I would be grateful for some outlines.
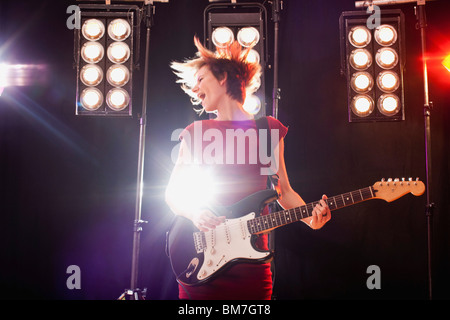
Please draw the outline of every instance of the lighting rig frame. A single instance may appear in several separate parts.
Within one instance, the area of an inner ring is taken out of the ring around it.
[[[254,116],[258,118],[267,114],[266,79],[267,69],[270,67],[268,62],[269,52],[267,40],[268,40],[267,10],[265,6],[259,3],[246,3],[248,2],[234,3],[213,3],[208,5],[204,11],[204,45],[210,50],[215,51],[215,46],[212,40],[212,34],[215,28],[224,27],[228,27],[233,31],[235,38],[239,28],[252,27],[256,28],[259,32],[260,38],[253,49],[257,51],[260,58],[259,62],[261,66],[261,84],[259,88],[253,95],[259,98],[261,106],[258,112]]]
[[[77,71],[76,104],[76,116],[95,116],[132,117],[133,95],[133,71],[138,68],[139,55],[140,49],[140,29],[141,9],[135,5],[113,4],[79,4],[81,24],[90,19],[96,19],[101,20],[105,28],[104,35],[96,42],[101,43],[104,51],[103,56],[95,65],[100,67],[103,74],[102,79],[98,85],[94,86],[84,83],[80,78],[82,67],[92,64],[83,60],[81,53],[84,44],[91,42],[82,35],[82,28],[74,30],[74,58]],[[115,19],[124,19],[130,24],[130,34],[128,38],[122,41],[114,41],[108,34],[108,23]],[[116,63],[109,59],[107,54],[108,46],[115,42],[122,42],[128,45],[130,51],[128,60],[124,62]],[[107,81],[107,69],[114,65],[119,65],[128,70],[129,74],[127,82],[123,85],[116,85],[112,84]],[[99,90],[102,96],[102,101],[98,108],[93,111],[83,107],[81,99],[83,90],[88,89]],[[108,92],[113,89],[125,91],[128,96],[128,100],[124,107],[120,109],[114,110],[108,106],[106,101]]]
[[[370,11],[347,11],[342,13],[339,20],[340,30],[341,58],[341,74],[346,77],[348,98],[348,122],[355,122],[404,121],[405,117],[404,89],[403,76],[405,65],[405,42],[404,15],[402,11],[398,9],[383,10],[380,19],[380,25],[375,28],[367,28],[367,22],[372,13]],[[386,45],[376,41],[376,35],[382,26],[392,26],[397,34],[396,39],[393,44]],[[397,64],[391,67],[384,67],[377,61],[377,57],[382,50],[392,50],[397,56]],[[349,35],[352,31],[352,28],[362,28],[368,31],[368,43],[363,45],[355,45],[350,39]],[[371,60],[366,67],[359,68],[351,64],[351,59],[356,52],[362,53],[367,52]],[[381,86],[379,79],[382,74],[388,74],[387,76],[397,76],[398,83],[397,88],[391,89],[386,89]],[[391,114],[383,111],[380,106],[382,99],[387,98],[395,100],[399,106],[399,110]],[[368,79],[368,88],[359,92],[353,84],[357,75],[362,75]],[[363,98],[370,107],[368,113],[358,113],[355,107],[358,98]]]

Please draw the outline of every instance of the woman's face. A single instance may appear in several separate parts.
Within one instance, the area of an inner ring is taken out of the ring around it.
[[[219,81],[210,70],[208,66],[204,66],[200,68],[196,75],[197,82],[195,86],[192,90],[202,102],[201,104],[204,108],[206,112],[212,112],[216,111],[219,107],[220,102],[223,98],[226,93],[226,78]]]

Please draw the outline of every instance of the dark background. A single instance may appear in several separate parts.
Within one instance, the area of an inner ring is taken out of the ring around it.
[[[139,127],[138,115],[127,119],[75,117],[75,70],[73,66],[73,31],[66,28],[66,8],[76,1],[9,1],[0,3],[0,61],[10,63],[43,63],[49,67],[49,83],[45,86],[7,87],[0,98],[0,267],[0,298],[5,299],[117,299],[130,285],[130,281]],[[355,10],[354,1],[290,0],[284,2],[280,27],[280,86],[282,93],[278,118],[290,128],[286,140],[286,162],[293,188],[308,202],[317,200],[324,193],[331,196],[371,185],[382,178],[411,177],[425,179],[423,90],[420,37],[412,4],[397,6],[405,13],[407,56],[405,78],[406,121],[393,123],[348,123],[345,79],[340,74],[339,15],[344,11]],[[426,198],[407,195],[392,203],[371,201],[334,212],[332,220],[320,231],[312,231],[301,223],[278,229],[276,235],[277,245],[275,291],[276,299],[427,299],[427,239],[425,211]],[[203,36],[203,11],[209,1],[172,0],[167,4],[156,3],[155,25],[152,29],[149,73],[148,114],[143,219],[149,221],[142,231],[139,287],[148,289],[147,299],[177,299],[177,287],[164,251],[165,233],[173,216],[164,203],[163,195],[172,167],[171,152],[176,143],[170,139],[173,130],[184,127],[197,118],[187,96],[180,90],[169,67],[171,61],[194,56],[193,35]],[[430,55],[430,98],[434,103],[432,114],[432,199],[436,205],[433,218],[433,297],[440,300],[449,298],[449,174],[450,74],[440,64],[441,58],[450,52],[450,2],[439,0],[426,4],[428,21],[427,42]],[[81,267],[81,290],[70,290],[66,287],[67,269],[71,264]],[[366,285],[369,265],[378,265],[381,271],[381,290],[369,290]],[[140,110],[142,69],[135,76],[135,114]]]

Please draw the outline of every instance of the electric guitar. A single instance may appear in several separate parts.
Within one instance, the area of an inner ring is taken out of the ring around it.
[[[231,206],[216,208],[214,210],[216,214],[225,215],[228,219],[214,229],[204,232],[198,230],[189,219],[180,216],[176,217],[170,230],[167,234],[167,251],[173,271],[178,281],[185,285],[191,286],[202,284],[212,279],[227,267],[240,262],[265,262],[272,258],[273,252],[258,249],[255,245],[256,235],[268,232],[276,228],[299,221],[311,216],[313,209],[319,201],[313,202],[302,206],[265,215],[257,216],[268,203],[275,201],[278,197],[276,191],[268,189],[254,193]],[[326,201],[331,211],[372,199],[381,199],[391,202],[409,193],[419,197],[425,190],[424,183],[418,180],[383,179],[368,187],[329,198]]]

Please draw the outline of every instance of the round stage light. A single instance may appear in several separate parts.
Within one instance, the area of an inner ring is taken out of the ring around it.
[[[124,109],[128,106],[130,99],[130,97],[127,91],[123,89],[119,88],[115,88],[110,90],[107,94],[106,100],[107,104],[112,110],[116,111],[120,111]]]
[[[90,87],[83,90],[80,96],[80,100],[82,107],[89,111],[94,111],[96,110],[102,105],[103,101],[103,96],[100,90],[96,88]]]
[[[104,54],[104,49],[102,45],[97,42],[89,41],[84,44],[81,49],[81,55],[84,61],[88,63],[97,63],[103,58]]]
[[[377,64],[381,67],[385,69],[390,69],[396,66],[398,62],[398,55],[396,51],[391,48],[386,47],[381,49],[377,51],[376,58]]]
[[[96,19],[88,19],[83,23],[82,30],[82,35],[87,39],[93,41],[99,40],[104,34],[105,32],[105,27],[103,23],[100,20]]]
[[[377,80],[378,87],[383,91],[386,92],[392,92],[398,89],[400,82],[398,75],[394,72],[390,71],[383,71],[378,75]]]
[[[108,26],[108,33],[109,37],[116,41],[122,41],[126,39],[130,36],[131,32],[131,27],[129,23],[124,19],[114,19]]]
[[[117,87],[120,87],[124,85],[129,81],[130,75],[129,69],[123,65],[115,64],[110,67],[107,72],[107,79],[110,84]]]
[[[397,32],[393,26],[391,25],[385,24],[376,28],[375,33],[375,39],[380,45],[385,46],[389,46],[396,42],[397,38]]]
[[[374,108],[374,103],[372,98],[366,95],[358,95],[353,98],[351,105],[352,112],[356,115],[360,117],[365,117],[369,115],[373,112]]]
[[[260,56],[258,52],[256,50],[252,49],[250,49],[245,59],[246,62],[251,63],[259,63],[260,61]]]
[[[378,101],[378,108],[381,113],[387,116],[392,116],[398,113],[400,109],[400,102],[399,98],[395,95],[391,94],[383,94],[385,95],[381,95]]]
[[[87,64],[81,69],[80,74],[80,78],[83,83],[88,86],[96,86],[102,81],[103,77],[103,72],[101,68],[97,65],[91,64]]]
[[[367,27],[363,26],[356,26],[351,29],[348,36],[351,44],[356,47],[361,48],[369,44],[371,40],[371,34]]]
[[[215,46],[221,48],[225,48],[229,45],[234,41],[234,35],[232,31],[232,30],[227,27],[218,27],[213,31],[212,36],[212,40]]]
[[[248,113],[254,115],[258,113],[260,111],[261,107],[261,102],[259,98],[257,96],[253,95],[250,95],[246,97],[246,98],[243,105],[243,109]]]
[[[253,27],[246,27],[241,29],[240,29],[237,35],[237,39],[240,44],[245,47],[251,47],[255,45],[259,42],[260,36],[260,35],[257,29]]]
[[[107,51],[107,55],[110,60],[114,63],[120,64],[125,62],[129,59],[130,55],[130,49],[128,45],[126,43],[122,42],[114,42],[108,47]]]
[[[351,83],[351,86],[353,90],[359,93],[366,93],[372,89],[373,87],[373,79],[371,75],[369,73],[365,72],[358,72],[352,75]]]
[[[349,57],[350,63],[352,67],[358,70],[364,70],[368,68],[372,63],[372,57],[370,53],[365,49],[355,49],[357,50],[353,50]]]

